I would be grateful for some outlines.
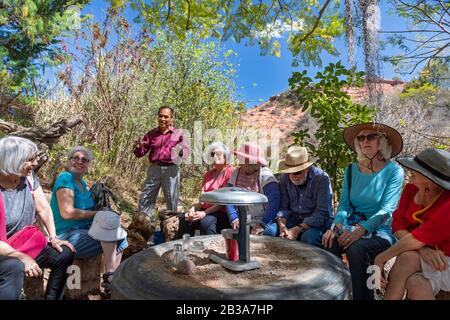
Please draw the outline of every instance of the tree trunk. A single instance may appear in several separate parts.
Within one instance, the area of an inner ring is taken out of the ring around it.
[[[54,144],[58,143],[59,139],[71,129],[82,123],[81,116],[77,116],[68,120],[64,119],[57,122],[45,128],[26,128],[11,122],[7,122],[0,118],[0,130],[8,134],[25,138],[38,144],[40,160],[38,161],[38,165],[35,169],[36,173],[39,169],[48,159],[46,154],[48,150],[52,148]]]

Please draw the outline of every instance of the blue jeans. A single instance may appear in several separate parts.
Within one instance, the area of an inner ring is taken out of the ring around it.
[[[311,227],[298,235],[297,240],[298,241],[317,247],[322,248],[322,239],[324,232],[327,230],[323,228],[317,228]],[[265,230],[263,234],[269,236],[275,236],[273,237],[279,236],[279,231],[277,221],[267,225]],[[292,215],[288,218],[286,226],[289,229],[299,224],[297,217]]]
[[[228,218],[227,213],[219,211],[207,215],[200,220],[194,222],[190,221],[186,221],[184,217],[180,218],[180,228],[179,237],[181,238],[183,234],[187,233],[194,237],[196,228],[200,230],[200,235],[208,235],[219,234],[221,230],[227,228],[231,228]]]
[[[337,238],[335,238],[331,247],[326,249],[328,251],[336,255],[340,258],[342,257],[342,253],[345,253],[349,264],[352,282],[353,300],[374,300],[374,292],[367,287],[367,281],[370,275],[367,271],[367,268],[372,265],[375,258],[378,254],[388,249],[391,245],[389,241],[378,236],[373,236],[370,238],[361,238],[354,242],[345,250],[339,246]]]
[[[19,259],[11,257],[5,256],[0,256],[0,300],[18,300],[23,286],[24,278],[24,272],[25,268],[23,263]]]
[[[103,252],[100,241],[94,239],[88,235],[88,233],[90,226],[83,227],[74,227],[63,233],[57,234],[58,238],[62,240],[66,240],[72,244],[76,248],[75,258],[86,258],[93,257]],[[127,237],[123,239],[118,241],[117,242],[117,253],[119,253],[128,247]]]

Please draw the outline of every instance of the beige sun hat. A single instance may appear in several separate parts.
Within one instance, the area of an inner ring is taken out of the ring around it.
[[[392,158],[399,154],[403,147],[403,140],[401,135],[398,131],[391,127],[381,123],[371,122],[369,123],[365,123],[352,126],[344,129],[343,133],[346,144],[354,151],[356,151],[354,143],[355,138],[361,131],[366,130],[374,130],[380,132],[386,136],[388,141],[392,148],[392,152],[391,157]]]
[[[305,169],[313,165],[314,161],[310,161],[308,152],[306,148],[298,145],[293,145],[288,148],[287,153],[284,160],[281,160],[278,165],[279,172],[284,173],[294,173]]]
[[[98,211],[95,215],[91,226],[87,234],[94,239],[99,241],[110,242],[118,241],[123,239],[127,236],[127,232],[122,228],[120,221],[120,216],[116,213],[112,211]]]

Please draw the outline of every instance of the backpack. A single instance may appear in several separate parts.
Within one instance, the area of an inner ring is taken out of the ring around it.
[[[91,187],[90,192],[95,204],[93,210],[96,211],[105,210],[114,211],[112,209],[111,198],[117,205],[117,199],[116,197],[108,187],[106,187],[104,183],[100,182],[97,182]]]

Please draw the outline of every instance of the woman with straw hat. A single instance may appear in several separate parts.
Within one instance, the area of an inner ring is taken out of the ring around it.
[[[414,157],[403,157],[396,160],[409,171],[409,182],[403,190],[398,209],[394,212],[392,228],[395,236],[399,239],[397,243],[376,257],[374,264],[382,268],[386,261],[396,256],[397,258],[390,272],[384,299],[402,299],[406,288],[408,299],[432,299],[441,290],[450,292],[450,271],[448,267],[450,262],[450,152],[433,148],[429,148],[421,152]],[[386,279],[382,280],[386,285]]]
[[[396,209],[403,181],[403,169],[389,159],[400,153],[403,145],[401,135],[394,129],[386,125],[378,123],[365,123],[345,128],[344,133],[344,139],[348,146],[357,153],[357,163],[350,164],[345,170],[342,193],[332,228],[325,233],[322,240],[323,247],[339,256],[344,252],[349,263],[352,280],[353,300],[374,300],[374,292],[368,288],[366,284],[369,276],[366,269],[372,264],[376,255],[390,247],[394,241],[391,231],[391,224],[392,212]]]

